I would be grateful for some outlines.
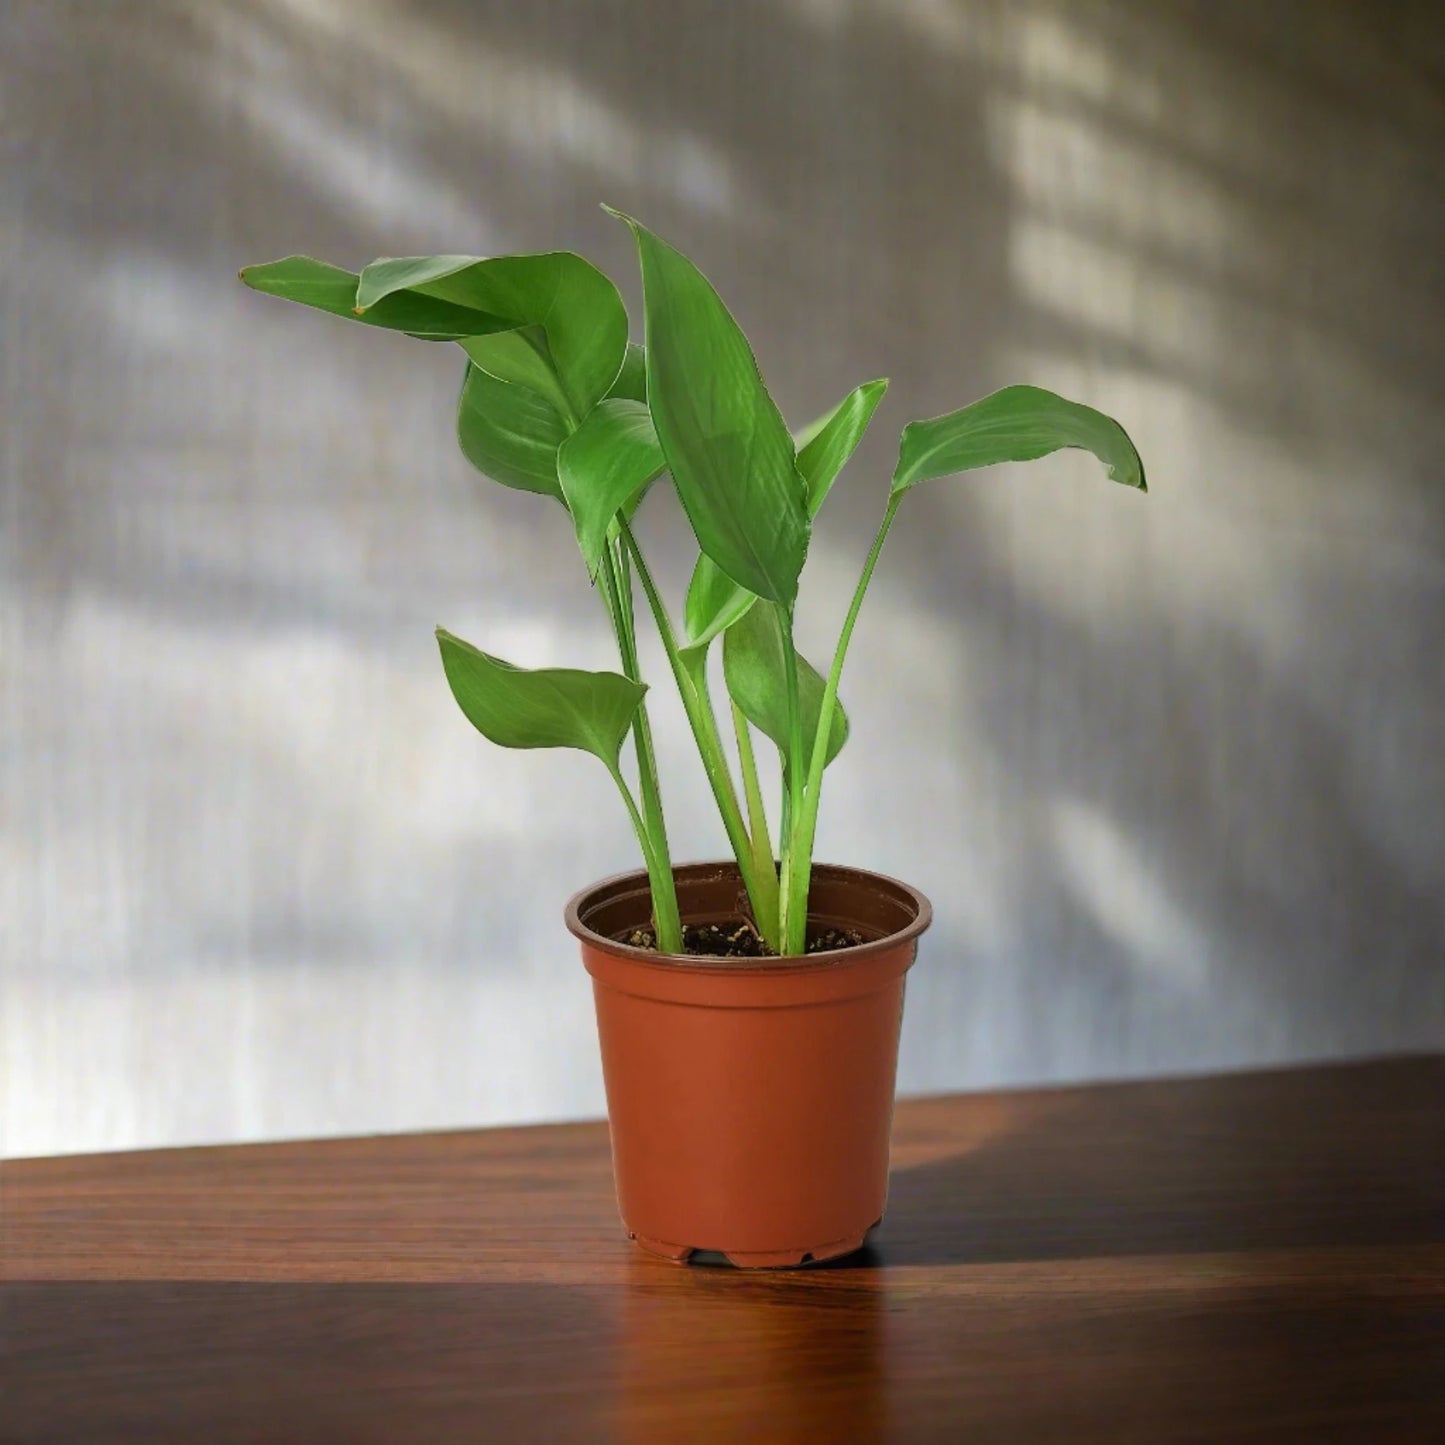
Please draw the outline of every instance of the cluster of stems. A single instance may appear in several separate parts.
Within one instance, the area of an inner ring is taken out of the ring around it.
[[[634,612],[633,573],[642,584],[751,906],[754,924],[765,942],[780,955],[795,956],[806,951],[809,891],[821,788],[842,671],[858,614],[901,497],[892,496],[859,578],[833,655],[811,748],[806,750],[791,607],[759,599],[752,605],[777,607],[784,650],[789,726],[788,745],[780,750],[783,782],[776,852],[765,807],[749,723],[734,702],[732,712],[746,817],[720,734],[706,675],[707,648],[681,647],[669,615],[626,519],[620,513],[603,557],[598,583],[616,635],[624,674],[640,683]],[[639,706],[634,726],[640,805],[618,769],[613,774],[637,835],[650,880],[657,945],[665,953],[683,952],[683,937],[646,701]]]

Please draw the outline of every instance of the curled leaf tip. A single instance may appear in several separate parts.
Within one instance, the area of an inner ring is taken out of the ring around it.
[[[601,208],[609,215],[636,231],[639,224],[632,216],[618,209],[603,203]]]

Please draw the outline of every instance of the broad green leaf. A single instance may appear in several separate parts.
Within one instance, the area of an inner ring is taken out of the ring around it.
[[[357,274],[306,256],[292,256],[274,262],[245,267],[240,273],[240,280],[253,289],[355,321],[404,332],[427,339],[449,341],[509,328],[513,323],[499,317],[443,299],[414,293],[401,293],[388,297],[363,315],[357,311],[357,290],[360,278]]]
[[[742,617],[758,599],[757,595],[738,585],[704,553],[699,556],[687,591],[684,608],[684,624],[688,649],[706,649],[714,639]]]
[[[647,402],[646,381],[646,353],[642,346],[629,341],[622,367],[607,394],[609,398],[619,398]]]
[[[491,335],[467,338],[460,341],[461,348],[480,369],[496,379],[527,388],[539,394],[564,418],[572,411],[572,403],[564,388],[551,358],[545,334],[539,326],[528,326]]]
[[[1034,460],[1064,447],[1088,449],[1102,462],[1113,480],[1146,491],[1144,468],[1135,447],[1121,426],[1105,414],[1035,386],[1009,386],[957,411],[936,418],[909,423],[903,430],[891,494],[898,495],[921,481],[1004,462]]]
[[[807,502],[810,518],[816,516],[834,482],[860,442],[888,386],[887,379],[878,379],[861,385],[848,394],[838,405],[804,429],[797,438],[797,466],[807,488]]]
[[[855,388],[839,404],[806,427],[796,438],[798,468],[806,486],[809,517],[815,517],[840,471],[855,450],[888,386],[886,379],[878,379]],[[686,596],[684,621],[689,647],[704,647],[741,617],[756,599],[756,595],[737,585],[705,553],[697,560]]]
[[[646,404],[621,398],[601,401],[562,446],[558,454],[558,474],[565,501],[572,514],[580,546],[591,577],[595,579],[606,544],[609,528],[616,514],[663,470],[665,463]]]
[[[523,670],[483,652],[439,627],[436,633],[448,682],[463,713],[484,736],[501,746],[520,749],[566,747],[592,752],[612,769],[617,769],[620,749],[647,688],[619,674],[565,669]]]
[[[459,446],[469,462],[487,476],[507,487],[563,498],[558,476],[558,449],[569,433],[566,423],[554,407],[535,391],[495,379],[469,362],[458,404],[457,427]]]
[[[775,606],[754,606],[725,632],[723,644],[724,675],[730,696],[749,721],[786,753],[789,742],[786,676],[783,647],[782,624]],[[798,657],[799,697],[806,769],[818,726],[826,681],[802,656]],[[827,762],[832,762],[847,740],[849,724],[840,702],[835,709],[829,733]]]
[[[758,595],[792,605],[810,537],[804,485],[796,467],[792,439],[763,381],[748,341],[708,281],[687,258],[632,219],[612,211],[630,226],[637,244],[644,286],[648,402],[667,463],[700,547],[729,577]]]
[[[507,319],[510,329],[539,327],[545,341],[540,353],[533,338],[527,348],[554,371],[575,420],[584,417],[616,381],[626,356],[628,324],[625,309],[615,285],[591,263],[568,251],[483,259],[460,256],[385,259],[374,262],[361,272],[356,304],[364,313],[400,294],[416,294]],[[535,368],[513,339],[488,338],[475,341],[466,349],[476,365],[503,380],[529,384],[515,368]]]

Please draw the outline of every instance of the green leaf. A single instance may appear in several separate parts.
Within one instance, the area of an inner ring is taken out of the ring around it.
[[[563,498],[558,476],[558,450],[568,435],[567,425],[556,409],[537,392],[496,379],[469,362],[458,404],[457,431],[461,451],[478,470],[506,487]]]
[[[714,639],[742,617],[758,599],[757,595],[738,585],[704,553],[699,556],[687,591],[684,608],[684,625],[687,638],[687,648],[705,650]]]
[[[540,362],[545,372],[554,374],[573,420],[583,418],[617,380],[626,356],[628,324],[625,309],[615,286],[601,271],[570,251],[481,259],[461,255],[377,260],[361,272],[355,305],[364,313],[398,295],[419,295],[506,319],[507,329],[537,328],[540,334],[524,338],[493,336],[494,326],[465,348],[476,365],[502,380],[533,386]]]
[[[921,481],[1004,462],[1034,460],[1061,448],[1076,447],[1090,451],[1104,464],[1112,480],[1146,491],[1143,465],[1132,442],[1118,422],[1100,412],[1035,386],[1009,386],[957,411],[932,419],[912,422],[904,428],[891,492],[896,496]]]
[[[557,669],[524,670],[487,654],[439,627],[436,633],[448,682],[463,713],[484,736],[501,746],[520,749],[566,747],[592,752],[614,771],[618,766],[620,749],[647,688],[616,673]]]
[[[855,388],[840,403],[801,431],[796,439],[798,469],[806,485],[809,517],[816,516],[832,485],[857,446],[888,386],[886,379],[878,379]],[[698,558],[686,595],[684,621],[689,648],[703,648],[740,618],[756,599],[756,595],[737,585],[705,553]]]
[[[724,675],[730,696],[749,721],[786,753],[789,737],[786,674],[784,659],[782,626],[777,607],[753,606],[724,633],[723,652]],[[803,765],[806,770],[817,730],[825,686],[824,678],[800,655],[798,659],[799,700],[805,751]],[[850,727],[840,702],[832,718],[826,762],[831,762],[846,743]]]
[[[426,339],[449,341],[509,328],[514,323],[475,308],[427,295],[400,292],[361,314],[357,309],[357,294],[360,277],[355,273],[306,256],[292,256],[274,262],[249,266],[240,271],[240,280],[253,289],[355,321],[404,332]]]
[[[804,486],[796,468],[792,438],[765,387],[748,341],[704,276],[682,255],[632,219],[612,211],[631,228],[637,244],[644,286],[648,402],[673,481],[701,548],[729,577],[758,595],[792,605],[810,537]]]
[[[797,467],[805,482],[809,515],[815,518],[834,482],[860,442],[888,386],[887,379],[877,379],[861,385],[848,394],[837,406],[817,419],[800,433],[797,439]]]
[[[601,401],[561,448],[558,457],[558,474],[565,501],[573,516],[579,543],[591,577],[595,580],[605,547],[609,528],[618,512],[664,469],[665,463],[646,403],[620,398]]]
[[[573,403],[564,388],[551,357],[544,331],[536,325],[490,335],[466,338],[459,343],[462,349],[481,370],[498,380],[530,389],[540,395],[565,419],[573,414]]]
[[[609,398],[619,398],[647,402],[646,380],[646,355],[645,348],[629,341],[621,369],[607,394]]]

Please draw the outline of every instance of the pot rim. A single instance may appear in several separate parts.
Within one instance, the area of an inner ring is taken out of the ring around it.
[[[628,885],[640,892],[650,892],[650,882],[645,868],[608,876],[576,892],[565,905],[564,920],[569,931],[584,944],[618,958],[660,969],[691,973],[736,973],[792,974],[863,963],[881,954],[912,943],[932,924],[933,908],[927,896],[909,884],[890,875],[846,865],[815,862],[812,876],[827,875],[836,882],[867,881],[884,886],[905,898],[915,911],[912,920],[894,932],[850,947],[807,954],[757,958],[729,958],[720,956],[664,954],[618,941],[595,931],[581,920],[582,909],[601,892]],[[685,875],[703,872],[739,873],[734,859],[674,864],[673,877],[680,882]]]

